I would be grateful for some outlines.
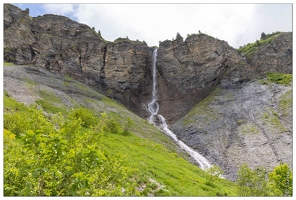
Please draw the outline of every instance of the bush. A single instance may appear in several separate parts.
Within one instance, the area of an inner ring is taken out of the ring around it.
[[[224,173],[220,167],[215,165],[211,166],[210,168],[206,169],[207,177],[206,185],[213,187],[214,187],[214,181],[220,180],[219,179]]]
[[[246,164],[242,166],[238,172],[238,177],[237,181],[238,185],[238,194],[241,196],[292,196],[292,172],[289,167],[286,163],[284,164],[280,163],[280,165],[275,167],[274,170],[267,175],[266,170],[261,167],[254,169],[256,170],[251,170]]]
[[[35,107],[31,107],[25,112],[6,113],[4,117],[6,122],[6,129],[4,131],[4,196],[130,196],[139,195],[135,188],[137,181],[135,174],[140,172],[136,169],[128,166],[124,163],[125,158],[121,154],[107,156],[101,149],[98,142],[102,132],[98,132],[95,128],[89,128],[81,129],[81,123],[90,127],[94,124],[95,119],[93,114],[85,109],[78,109],[73,111],[66,117],[60,114],[55,115],[51,117],[45,117],[40,110]],[[101,117],[100,124],[101,130],[109,130],[108,120],[103,121]],[[21,135],[18,139],[12,132],[17,131]],[[82,123],[83,119],[86,122],[92,121],[92,123]],[[108,119],[107,115],[104,119]]]
[[[266,39],[267,35],[263,32],[261,34],[261,38],[259,39]]]
[[[81,119],[82,121],[82,126],[86,128],[88,128],[92,126],[94,127],[97,123],[98,121],[96,117],[90,110],[83,108],[80,108],[73,110],[69,113],[69,117],[72,117],[77,119]]]
[[[130,134],[129,131],[132,125],[133,125],[133,120],[132,122],[131,118],[127,118],[127,120],[124,126],[123,135],[129,135]]]
[[[114,119],[110,117],[110,119],[109,117],[106,121],[106,127],[108,132],[113,133],[119,133],[121,128],[121,125]]]
[[[6,113],[4,115],[4,128],[19,136],[26,133],[27,130],[31,130],[36,131],[40,129],[44,129],[46,127],[50,126],[43,114],[41,110],[37,110],[35,106],[31,106],[31,107],[14,112]]]
[[[273,171],[268,174],[270,182],[271,185],[276,196],[292,196],[292,172],[287,163],[284,164],[280,163],[280,165],[275,167]]]
[[[254,170],[252,170],[246,165],[248,164],[244,164],[239,170],[238,173],[238,177],[237,181],[238,185],[238,192],[239,196],[269,196],[270,194],[269,190],[268,189],[268,183],[266,177],[266,171],[265,169],[261,167]]]

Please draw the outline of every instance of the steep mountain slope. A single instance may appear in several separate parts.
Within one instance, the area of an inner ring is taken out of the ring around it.
[[[211,161],[222,167],[226,173],[226,177],[232,180],[236,180],[237,171],[239,167],[246,163],[253,168],[263,166],[270,170],[281,162],[285,162],[292,166],[293,152],[292,140],[293,136],[292,131],[292,84],[283,85],[261,80],[257,80],[251,82],[245,83],[239,86],[226,88],[219,87],[205,99],[194,107],[189,113],[172,125],[172,128],[179,138],[189,145],[196,149]]]
[[[254,67],[258,73],[263,74],[267,72],[274,71],[282,73],[292,73],[292,33],[275,32],[275,33],[265,35],[265,37],[258,40],[254,43],[246,45],[238,49],[239,51],[243,53],[246,58],[248,63]]]
[[[261,165],[271,169],[281,160],[292,165],[292,108],[292,85],[279,85],[262,79],[269,72],[292,73],[292,33],[278,33],[238,50],[234,49],[225,42],[202,33],[189,35],[185,40],[178,33],[175,39],[160,42],[157,59],[157,98],[160,106],[159,114],[163,115],[180,139],[206,156],[210,161],[223,167],[228,177],[234,181],[239,166],[245,162],[253,167]],[[127,38],[120,38],[112,42],[106,41],[93,29],[63,16],[47,15],[31,18],[29,13],[9,4],[4,4],[4,61],[22,65],[30,65],[26,67],[15,67],[5,69],[4,89],[19,101],[30,103],[37,101],[39,105],[51,112],[61,111],[65,113],[73,106],[82,105],[98,111],[108,111],[122,123],[126,123],[125,117],[127,113],[136,123],[133,129],[135,134],[161,143],[173,151],[181,152],[166,136],[155,135],[157,130],[148,124],[142,124],[146,120],[136,117],[148,118],[147,104],[151,101],[152,79],[152,47],[148,47],[145,42],[132,41]],[[100,94],[103,94],[124,105],[129,111]],[[284,79],[278,74],[274,79]]]
[[[124,158],[124,165],[139,171],[137,174],[139,181],[136,188],[140,195],[145,195],[166,196],[170,195],[177,196],[210,196],[225,195],[232,196],[236,195],[236,187],[234,183],[222,179],[218,182],[210,186],[206,184],[208,176],[205,172],[195,165],[191,164],[183,158],[189,158],[171,139],[145,120],[132,113],[123,106],[97,92],[88,86],[72,79],[68,76],[63,76],[52,73],[45,69],[21,65],[23,66],[8,66],[4,67],[4,89],[7,94],[4,100],[4,108],[7,113],[19,109],[14,107],[15,103],[12,102],[12,97],[21,102],[28,104],[37,104],[46,116],[50,116],[54,113],[61,112],[65,115],[71,110],[76,108],[83,107],[90,109],[98,116],[103,112],[115,119],[122,124],[126,124],[128,119],[132,119],[132,124],[129,128],[130,135],[123,135],[114,133],[103,135],[97,143],[104,152],[109,155],[114,155],[121,154]],[[125,195],[124,192],[120,195]]]
[[[183,38],[177,33],[176,39],[172,41],[168,40],[161,42],[158,51],[157,65],[159,72],[159,90],[160,112],[167,118],[169,122],[173,122],[185,114],[197,103],[203,99],[213,91],[215,87],[221,84],[227,86],[238,84],[242,82],[247,81],[258,76],[254,69],[249,65],[245,61],[234,48],[230,47],[227,42],[219,40],[205,34],[200,33],[189,35],[183,42]]]
[[[45,68],[58,74],[65,74],[79,81],[95,87],[99,91],[120,102],[133,111],[139,111],[141,106],[142,98],[149,98],[142,94],[144,91],[149,70],[148,69],[151,63],[151,58],[152,48],[148,47],[145,42],[132,41],[125,39],[119,39],[113,42],[107,42],[95,31],[86,25],[73,21],[66,17],[54,15],[47,15],[31,18],[26,11],[22,11],[18,8],[9,4],[4,4],[4,61],[19,64],[30,64]]]
[[[69,77],[53,73],[45,69],[27,65],[18,65],[16,66],[10,66],[4,67],[4,90],[12,97],[18,101],[29,105],[37,102],[46,112],[53,113],[61,112],[66,113],[70,111],[71,109],[82,106],[95,111],[98,113],[103,112],[109,113],[122,123],[124,123],[129,116],[134,121],[134,133],[142,137],[153,139],[157,142],[162,143],[169,148],[176,151],[177,146],[171,142],[169,138],[162,134],[154,127],[145,120],[139,117],[125,108],[125,107],[118,103],[99,93],[92,88]],[[150,134],[145,134],[146,130]],[[155,136],[156,133],[159,136]]]
[[[150,92],[152,83],[151,60],[153,48],[147,46],[146,42],[135,41],[120,38],[112,42],[105,41],[101,35],[86,25],[78,23],[62,16],[47,15],[31,18],[26,11],[22,11],[13,5],[4,4],[4,58],[6,62],[12,62],[18,64],[32,64],[62,74],[66,74],[75,79],[96,87],[98,91],[123,104],[137,114],[143,117],[148,117],[147,105],[151,98]],[[201,33],[188,36],[185,40],[178,34],[174,41],[167,40],[160,43],[157,60],[159,93],[160,113],[164,115],[170,123],[175,121],[186,113],[193,106],[208,95],[219,84],[229,85],[246,81],[257,76],[253,67],[246,62],[235,49],[231,47],[225,42]]]
[[[259,166],[263,166],[270,170],[281,162],[286,162],[292,167],[292,152],[293,148],[292,141],[292,63],[292,37],[291,33],[285,33],[277,32],[266,36],[266,37],[254,43],[246,45],[239,50],[245,61],[251,65],[260,79],[254,78],[245,82],[237,84],[230,84],[221,82],[212,93],[192,108],[187,114],[172,125],[172,129],[178,136],[183,141],[197,150],[214,163],[216,163],[224,169],[227,177],[231,180],[235,180],[238,168],[245,163],[254,168]],[[240,73],[239,77],[243,77]]]

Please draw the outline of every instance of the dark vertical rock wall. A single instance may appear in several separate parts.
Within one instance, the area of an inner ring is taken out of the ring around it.
[[[257,76],[254,70],[238,53],[235,49],[231,47],[225,42],[203,34],[193,34],[184,41],[180,36],[175,39],[177,40],[170,41],[168,40],[161,43],[158,52],[158,56],[157,63],[159,79],[159,89],[158,93],[160,102],[160,112],[167,118],[169,122],[173,122],[181,116],[187,113],[189,109],[193,107],[198,102],[204,98],[210,93],[219,85],[232,85],[249,80]]]
[[[4,4],[4,61],[19,64],[30,64],[73,77],[94,87],[99,91],[123,104],[136,113],[143,117],[148,117],[146,106],[151,97],[151,86],[152,82],[151,71],[151,57],[153,49],[144,42],[130,40],[126,38],[121,38],[111,42],[106,41],[93,29],[84,24],[78,23],[66,17],[54,15],[45,15],[32,18],[27,12],[9,4]],[[159,44],[157,63],[158,89],[158,98],[160,105],[160,113],[166,117],[169,123],[172,123],[184,115],[197,103],[207,96],[219,85],[228,86],[242,83],[256,77],[263,72],[270,70],[291,73],[292,65],[291,58],[292,54],[291,41],[291,34],[287,33],[285,37],[278,38],[273,43],[263,47],[253,56],[253,60],[247,63],[245,58],[240,55],[237,50],[228,45],[226,42],[201,33],[188,36],[185,40],[178,33],[175,41],[166,40]]]
[[[148,47],[145,42],[131,41],[127,39],[119,39],[113,42],[106,41],[96,32],[86,25],[78,23],[66,17],[54,15],[49,15],[39,16],[35,18],[30,17],[27,12],[21,10],[13,5],[4,4],[4,60],[7,62],[12,62],[16,64],[29,64],[38,67],[42,67],[55,72],[70,76],[80,81],[87,83],[108,96],[122,103],[136,113],[144,113],[145,108],[141,104],[142,98],[146,98],[143,94],[145,84],[149,84],[150,77],[147,73],[151,63],[151,54],[152,48]]]

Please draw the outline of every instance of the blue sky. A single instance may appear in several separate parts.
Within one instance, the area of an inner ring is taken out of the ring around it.
[[[18,7],[23,10],[26,10],[24,9],[29,8],[30,12],[30,16],[34,17],[41,16],[45,14],[50,14],[54,13],[45,6],[48,4],[39,3],[41,4],[31,3],[14,3],[13,5],[17,6]],[[73,20],[77,21],[78,20],[70,11],[69,13],[64,11],[62,11],[62,12],[66,13],[62,15],[69,17]],[[74,3],[73,6],[75,5]],[[57,3],[56,5],[58,5]]]
[[[270,33],[280,31],[292,31],[292,4],[13,4],[24,10],[29,7],[31,17],[46,14],[54,14],[63,15],[81,23],[83,23],[100,31],[104,39],[112,41],[119,37],[128,37],[133,40],[145,41],[150,46],[158,46],[159,42],[168,39],[173,39],[178,31],[185,39],[188,34],[201,32],[206,33],[216,38],[227,41],[230,45],[236,48],[245,44],[253,42],[260,38],[261,32]]]

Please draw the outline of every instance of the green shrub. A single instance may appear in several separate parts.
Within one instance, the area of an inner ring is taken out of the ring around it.
[[[40,129],[44,129],[46,127],[50,126],[50,125],[47,121],[42,112],[42,110],[38,110],[37,111],[36,106],[32,106],[28,108],[27,109],[14,112],[6,113],[4,115],[4,128],[19,136],[26,133],[26,131],[31,130],[36,131]]]
[[[266,170],[260,166],[254,170],[252,170],[245,164],[239,169],[237,182],[238,184],[238,194],[241,196],[292,196],[292,172],[287,163],[284,164],[280,163],[280,165],[275,167],[273,171],[267,174]]]
[[[132,196],[139,195],[135,188],[138,180],[135,176],[139,171],[126,165],[124,156],[118,154],[106,155],[101,149],[98,142],[102,133],[92,128],[81,129],[82,120],[88,120],[94,116],[88,111],[83,109],[74,110],[68,117],[58,114],[51,117],[45,117],[40,110],[35,107],[30,107],[27,112],[19,112],[11,113],[11,117],[16,114],[20,117],[14,121],[14,126],[8,125],[4,131],[4,196]],[[12,131],[22,132],[21,137],[17,138]],[[100,126],[107,126],[107,124],[101,123]],[[6,120],[9,115],[4,115]]]
[[[121,127],[120,123],[115,120],[114,118],[110,117],[109,117],[106,122],[106,126],[108,131],[111,133],[119,133],[121,128]]]
[[[216,165],[212,165],[210,168],[206,169],[207,178],[205,179],[207,179],[205,184],[213,188],[215,187],[215,186],[214,182],[218,182],[219,181],[221,176],[224,174],[223,170],[218,166]]]
[[[268,188],[268,183],[266,179],[266,171],[264,168],[260,167],[255,169],[256,170],[252,170],[246,165],[248,164],[244,164],[239,170],[238,173],[238,177],[237,181],[238,185],[238,192],[239,196],[269,196],[270,194]]]
[[[79,109],[72,110],[69,114],[69,116],[78,119],[79,117],[82,121],[82,126],[88,128],[96,125],[98,121],[95,115],[89,110],[85,108],[77,108]]]
[[[131,133],[129,131],[131,127],[133,124],[133,122],[130,117],[128,117],[126,122],[124,126],[123,135],[128,135]]]
[[[292,196],[292,172],[287,163],[282,164],[281,162],[280,165],[275,167],[273,171],[268,174],[271,186],[272,186],[274,193],[277,196]]]

